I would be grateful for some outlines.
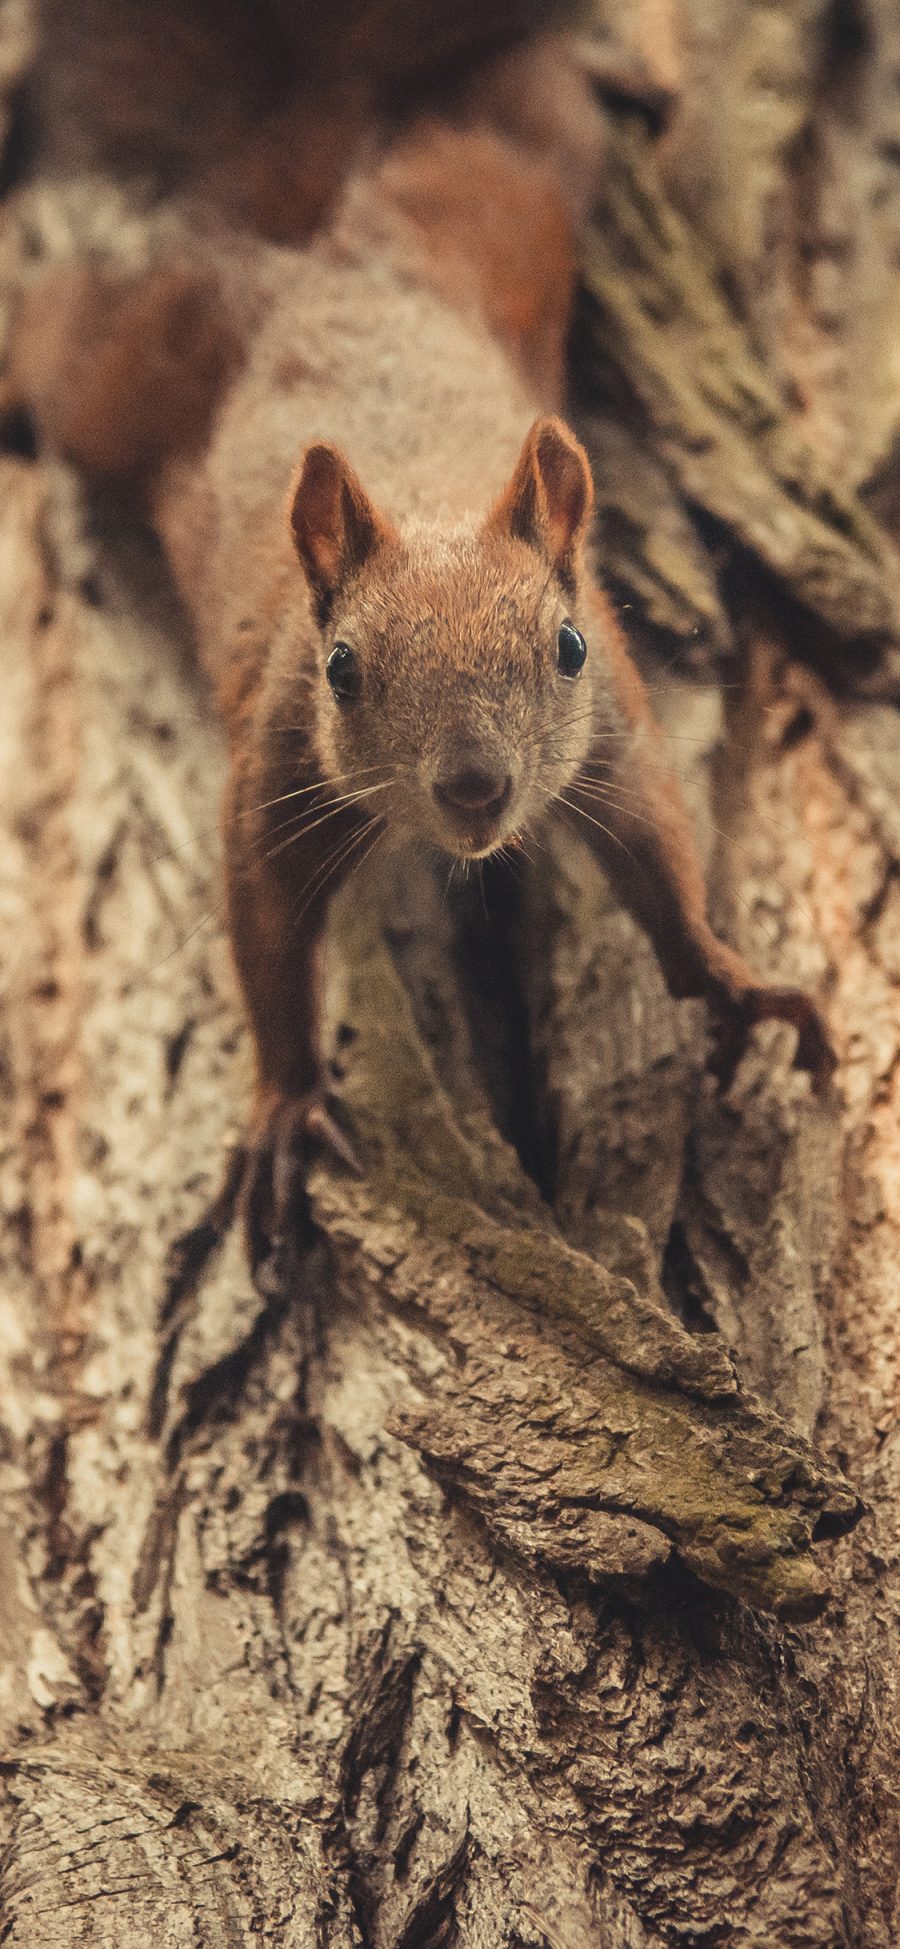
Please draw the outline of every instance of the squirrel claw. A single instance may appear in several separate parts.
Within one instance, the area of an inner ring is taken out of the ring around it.
[[[820,1092],[828,1086],[837,1066],[837,1055],[831,1042],[826,1025],[818,1009],[802,992],[787,991],[789,999],[792,995],[798,1006],[798,1014],[793,1018],[798,1031],[794,1066],[810,1073],[815,1091]]]
[[[310,1137],[326,1147],[357,1176],[362,1176],[362,1167],[351,1141],[331,1115],[323,1099],[311,1104],[307,1120],[307,1129]]]
[[[836,1066],[837,1059],[819,1009],[809,996],[800,989],[758,986],[750,987],[731,998],[724,1008],[720,1005],[714,1033],[715,1045],[711,1067],[722,1091],[729,1087],[746,1047],[751,1028],[755,1023],[769,1019],[787,1022],[798,1031],[793,1067],[810,1073],[814,1089],[819,1093],[827,1086]]]
[[[362,1170],[352,1145],[331,1114],[321,1091],[312,1091],[300,1097],[270,1096],[257,1115],[256,1128],[249,1144],[243,1194],[243,1215],[248,1254],[253,1275],[266,1291],[273,1286],[283,1291],[299,1247],[313,1235],[305,1182],[315,1152],[325,1146],[346,1166],[359,1175]]]

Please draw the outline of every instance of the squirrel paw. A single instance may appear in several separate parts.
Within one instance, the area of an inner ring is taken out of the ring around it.
[[[258,1108],[249,1139],[242,1201],[247,1250],[253,1276],[264,1289],[284,1290],[299,1248],[312,1233],[305,1181],[315,1153],[325,1148],[357,1174],[361,1170],[351,1143],[332,1116],[323,1091],[313,1090],[298,1098],[269,1092]]]
[[[809,1072],[817,1092],[829,1083],[837,1061],[822,1015],[813,1000],[802,990],[786,987],[748,986],[724,997],[718,994],[712,1002],[715,1017],[714,1032],[714,1050],[711,1066],[723,1091],[729,1086],[746,1048],[750,1032],[755,1023],[771,1019],[790,1023],[798,1031],[794,1067]]]

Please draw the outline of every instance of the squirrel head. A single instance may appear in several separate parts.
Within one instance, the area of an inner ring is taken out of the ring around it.
[[[366,809],[373,779],[379,788],[370,805],[391,823],[463,858],[484,857],[526,829],[573,777],[590,744],[593,682],[590,650],[578,625],[583,553],[594,493],[584,450],[560,420],[543,418],[528,433],[510,482],[481,522],[451,529],[411,522],[398,528],[376,509],[342,453],[321,442],[306,450],[292,491],[289,520],[323,643],[316,678],[319,746],[328,774],[352,787],[357,778]]]

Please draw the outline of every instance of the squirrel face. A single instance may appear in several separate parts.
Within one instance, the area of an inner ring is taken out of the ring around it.
[[[572,777],[590,744],[593,684],[590,655],[577,623],[581,555],[592,504],[592,484],[584,452],[561,422],[545,418],[532,427],[509,485],[481,523],[452,530],[417,524],[398,530],[376,510],[342,454],[317,443],[304,456],[291,498],[291,527],[323,639],[316,699],[319,748],[330,776],[361,788],[391,825],[415,834],[464,859],[482,858],[525,829]]]

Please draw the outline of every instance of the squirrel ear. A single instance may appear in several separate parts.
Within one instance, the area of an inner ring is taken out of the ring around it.
[[[319,621],[325,623],[337,592],[392,532],[370,501],[359,480],[340,450],[328,443],[316,443],[307,448],[291,490],[289,520],[296,550],[310,585]]]
[[[573,592],[578,561],[593,507],[593,485],[589,464],[581,445],[560,419],[549,417],[537,420],[527,436],[511,481],[489,516],[489,523],[538,549],[552,565],[566,588]]]

